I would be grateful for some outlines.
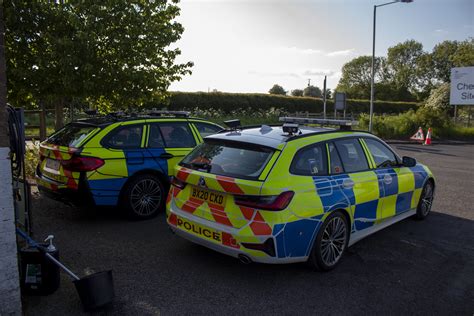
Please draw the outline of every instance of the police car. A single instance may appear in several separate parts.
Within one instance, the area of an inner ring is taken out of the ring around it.
[[[169,187],[169,177],[173,171],[173,166],[187,154],[208,135],[222,130],[221,126],[201,119],[189,117],[189,113],[176,111],[155,111],[143,116],[135,116],[115,114],[102,117],[94,117],[69,124],[56,132],[40,144],[40,161],[35,173],[40,191],[54,198],[70,201],[79,204],[88,204],[106,206],[115,206],[119,205],[125,209],[132,218],[145,219],[155,216],[160,210],[164,211],[166,195]]]
[[[431,171],[425,166],[408,157],[401,158],[383,141],[370,133],[348,130],[351,121],[323,121],[314,119],[282,118],[286,123],[281,126],[266,126],[246,128],[236,127],[208,137],[177,165],[167,201],[167,222],[175,233],[189,240],[228,255],[239,258],[242,262],[285,263],[308,261],[319,270],[330,270],[336,266],[348,247],[366,236],[408,217],[423,219],[429,214],[434,195],[435,181]],[[341,126],[341,129],[301,126],[297,124],[317,122]]]

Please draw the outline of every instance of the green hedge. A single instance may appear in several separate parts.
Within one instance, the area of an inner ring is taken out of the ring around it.
[[[208,109],[219,109],[226,113],[234,111],[237,109],[245,109],[265,111],[274,108],[282,109],[288,112],[305,111],[313,113],[318,113],[323,112],[323,103],[322,99],[316,98],[283,96],[266,94],[250,93],[223,93],[219,92],[215,93],[197,92],[172,92],[168,109],[171,110],[192,110],[196,108],[201,110]],[[412,109],[417,110],[419,103],[409,102],[376,101],[374,108],[375,113],[388,113],[393,114],[402,113]],[[368,112],[370,103],[369,100],[347,100],[348,107],[347,112],[356,114],[361,113]],[[334,104],[333,100],[328,100],[327,105],[328,114],[334,112]],[[158,107],[148,103],[147,108]]]

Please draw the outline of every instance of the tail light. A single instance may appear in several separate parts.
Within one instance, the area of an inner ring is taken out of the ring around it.
[[[64,169],[75,172],[88,171],[92,171],[97,169],[104,165],[104,160],[94,157],[93,157],[72,156],[69,160],[62,160],[61,163]]]
[[[172,185],[180,189],[184,189],[184,188],[186,185],[186,183],[177,178],[173,176],[171,182]]]
[[[272,211],[279,211],[284,209],[288,206],[292,199],[294,195],[294,191],[286,191],[279,195],[267,196],[251,196],[247,195],[239,196],[238,195],[234,196],[234,200],[237,205],[253,208]]]

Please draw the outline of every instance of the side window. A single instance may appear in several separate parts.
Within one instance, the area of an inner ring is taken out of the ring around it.
[[[218,126],[211,124],[199,122],[194,122],[194,124],[198,130],[200,134],[203,138],[209,135],[215,134],[222,130],[222,128]]]
[[[377,167],[388,166],[393,166],[397,165],[397,159],[394,153],[382,143],[376,140],[372,139],[364,138],[365,142],[374,159],[375,163]]]
[[[162,123],[158,123],[163,139],[164,139],[165,147],[170,148],[184,148],[195,147],[196,143],[190,128],[187,122],[164,122]]]
[[[335,145],[342,161],[344,169],[347,173],[360,171],[369,169],[368,163],[359,140],[354,138],[348,139],[343,139],[335,141]]]
[[[334,144],[329,142],[328,146],[331,166],[330,165],[331,170],[331,174],[336,174],[343,173],[344,171],[343,164],[342,166],[341,160]]]
[[[292,174],[313,176],[318,175],[327,175],[327,156],[325,148],[325,144],[316,144],[304,148],[298,151],[295,156],[290,167],[290,171]]]
[[[123,148],[140,148],[141,146],[142,135],[143,125],[129,125],[127,126],[121,126],[113,130],[108,134],[104,140],[105,147],[116,148],[120,149]]]
[[[159,125],[157,124],[150,124],[150,129],[148,141],[148,147],[151,148],[160,148],[165,147],[164,141],[160,131]]]

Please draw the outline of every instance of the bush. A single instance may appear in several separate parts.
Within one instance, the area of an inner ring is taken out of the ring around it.
[[[25,150],[25,155],[24,159],[25,163],[25,169],[26,177],[29,178],[34,179],[35,177],[35,171],[39,161],[39,142],[38,142],[34,140],[30,143],[27,143]]]
[[[462,127],[456,126],[451,122],[450,118],[444,110],[424,107],[416,111],[411,110],[402,114],[391,116],[381,116],[375,115],[373,121],[373,132],[381,138],[390,139],[403,139],[408,140],[421,126],[426,133],[428,128],[431,127],[433,132],[433,139],[468,140],[474,140],[474,127]],[[363,129],[367,129],[369,124],[369,115],[364,114],[360,116],[359,124],[359,128]]]
[[[267,111],[273,108],[292,113],[299,111],[307,111],[313,113],[319,113],[323,112],[323,100],[320,98],[286,96],[252,93],[230,93],[214,92],[210,93],[202,92],[172,92],[169,100],[168,109],[173,110],[187,110],[191,111],[196,108],[200,110],[214,109],[222,111],[224,113],[229,113],[238,109],[253,111],[258,108],[261,111]],[[411,109],[415,110],[419,107],[418,103],[409,102],[374,101],[374,113],[387,113],[396,114],[405,112]],[[347,100],[348,108],[347,113],[357,114],[369,111],[370,103],[368,100]],[[334,104],[333,100],[327,100],[327,112],[331,114],[334,110]],[[157,108],[165,106],[157,102],[145,104],[145,108]]]

